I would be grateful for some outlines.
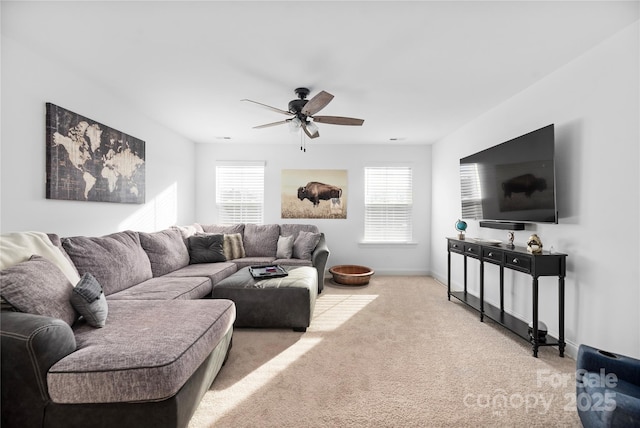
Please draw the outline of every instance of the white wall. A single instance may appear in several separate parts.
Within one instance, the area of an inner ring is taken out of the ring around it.
[[[445,236],[454,236],[453,223],[461,215],[457,165],[460,158],[551,123],[556,125],[557,193],[560,219],[558,225],[529,225],[525,231],[516,232],[516,243],[523,245],[531,233],[538,233],[545,247],[569,254],[566,290],[566,337],[573,353],[577,345],[584,343],[640,358],[639,219],[640,180],[639,127],[639,26],[637,22],[501,105],[483,115],[433,146],[433,202],[431,266],[434,275],[446,283],[447,267]],[[509,311],[531,320],[531,294],[530,277],[505,270],[506,304]],[[551,332],[557,333],[557,290],[555,278],[542,278],[540,282],[540,319],[546,322]],[[498,268],[486,267],[485,294],[490,301],[498,302]],[[468,235],[505,240],[505,231],[480,228],[477,222],[469,222]],[[452,284],[462,287],[462,257],[452,256],[453,265]],[[471,261],[469,267],[470,289],[478,291],[478,262]]]
[[[72,64],[61,64],[40,53],[35,53],[14,41],[6,34],[2,36],[1,115],[1,187],[0,230],[4,233],[11,231],[34,230],[57,233],[62,236],[83,235],[100,235],[126,229],[143,230],[157,230],[174,223],[185,223],[193,221],[194,203],[194,144],[163,127],[133,108],[111,91],[74,73]],[[45,102],[50,102],[146,141],[146,201],[145,205],[53,200],[45,200]]]
[[[266,160],[265,177],[265,223],[315,223],[325,235],[331,252],[328,267],[340,264],[359,264],[369,266],[381,274],[425,274],[429,271],[431,188],[431,146],[405,145],[389,147],[378,145],[326,145],[309,143],[305,154],[295,144],[267,145],[247,145],[238,143],[212,145],[198,144],[196,151],[197,188],[196,217],[200,223],[217,223],[215,200],[215,161],[254,160]],[[414,245],[383,245],[361,244],[364,228],[364,166],[378,165],[382,162],[408,162],[413,168],[414,190]],[[313,219],[281,219],[281,173],[282,169],[337,169],[348,170],[348,184],[347,218],[343,220]]]

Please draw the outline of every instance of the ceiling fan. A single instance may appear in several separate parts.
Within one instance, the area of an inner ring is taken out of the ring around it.
[[[240,100],[256,104],[276,112],[291,116],[290,118],[281,121],[255,126],[254,129],[264,128],[288,123],[292,130],[296,130],[302,128],[305,134],[310,138],[315,138],[319,137],[319,133],[318,128],[315,123],[322,123],[338,125],[359,126],[363,124],[364,120],[355,118],[336,116],[319,116],[315,114],[321,110],[335,97],[324,90],[320,92],[309,100],[306,99],[310,92],[308,88],[301,87],[294,90],[298,97],[288,103],[288,111],[280,109],[258,102],[247,99]]]

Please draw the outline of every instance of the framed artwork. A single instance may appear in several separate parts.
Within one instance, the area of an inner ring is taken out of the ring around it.
[[[347,170],[303,169],[282,170],[281,185],[281,218],[295,218],[308,219],[312,218],[331,219],[347,219]]]
[[[46,199],[53,199],[141,204],[145,202],[145,142],[136,138],[48,102],[46,108]]]

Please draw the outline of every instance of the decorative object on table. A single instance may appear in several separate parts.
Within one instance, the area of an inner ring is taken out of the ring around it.
[[[515,235],[513,231],[509,231],[508,234],[508,242],[506,246],[507,248],[511,249],[515,248],[514,243],[514,239]]]
[[[347,219],[347,209],[348,177],[347,170],[327,169],[282,169],[281,174],[281,218],[311,218],[334,219]]]
[[[145,200],[145,142],[51,103],[46,103],[46,199],[54,199],[143,204]]]
[[[537,234],[532,234],[529,238],[527,242],[527,251],[533,254],[537,254],[542,253],[542,250],[543,246],[541,241]]]
[[[545,343],[546,341],[546,337],[548,330],[547,326],[544,322],[540,321],[538,321],[538,342],[541,343]],[[529,336],[533,341],[533,322],[529,322],[528,327]]]
[[[467,224],[464,220],[458,219],[455,224],[455,228],[458,232],[458,239],[463,240],[465,239],[465,232],[467,228]]]
[[[369,283],[370,277],[374,274],[374,270],[368,267],[356,265],[338,265],[330,268],[329,272],[333,275],[333,279],[336,283],[344,285],[365,285]]]

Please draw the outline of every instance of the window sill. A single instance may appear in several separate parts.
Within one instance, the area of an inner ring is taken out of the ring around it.
[[[358,244],[361,246],[414,246],[418,245],[418,242],[412,241],[404,241],[400,242],[400,241],[396,242],[392,241],[360,241]]]

